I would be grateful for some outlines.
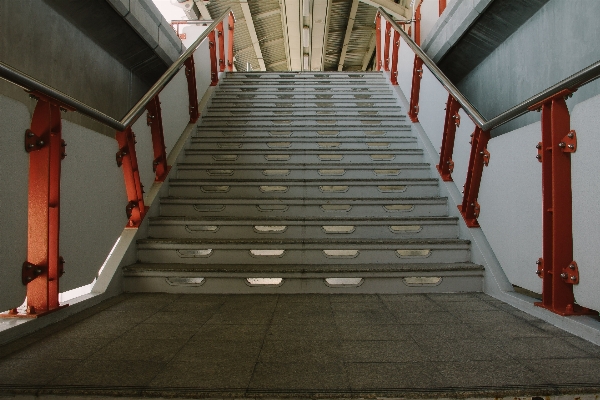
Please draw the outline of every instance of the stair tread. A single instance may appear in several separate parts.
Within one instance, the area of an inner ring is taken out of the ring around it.
[[[211,239],[189,238],[146,238],[138,240],[138,244],[161,244],[212,245],[242,244],[263,245],[289,245],[293,247],[303,247],[308,245],[329,246],[333,245],[340,246],[344,246],[355,245],[360,246],[417,245],[448,245],[446,244],[461,245],[470,244],[470,240],[460,239],[439,239],[435,238],[427,239],[415,239],[411,238],[401,239],[351,239],[347,238],[341,239],[312,239],[308,238],[301,241],[294,239],[263,239],[259,238],[253,239]]]

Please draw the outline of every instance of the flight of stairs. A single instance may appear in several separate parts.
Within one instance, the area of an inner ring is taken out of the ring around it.
[[[170,180],[169,196],[161,199],[160,216],[150,220],[149,238],[137,242],[138,263],[124,268],[124,290],[132,292],[221,293],[398,293],[482,291],[483,268],[470,262],[470,242],[458,239],[458,220],[448,216],[447,199],[439,197],[437,176],[432,177],[408,120],[381,73],[262,73],[229,73],[216,91],[209,109],[201,121],[182,162],[176,166],[177,176]]]

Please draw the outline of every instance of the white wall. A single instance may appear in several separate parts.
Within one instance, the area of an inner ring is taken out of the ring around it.
[[[2,185],[0,192],[0,310],[6,310],[21,305],[25,296],[26,289],[21,282],[21,267],[27,256],[27,213],[29,158],[24,148],[24,132],[30,125],[30,115],[26,105],[0,95],[0,178]]]

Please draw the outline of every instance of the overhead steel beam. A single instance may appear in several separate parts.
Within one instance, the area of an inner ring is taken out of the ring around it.
[[[286,51],[289,62],[289,66],[288,69],[294,71],[302,71],[302,55],[301,32],[302,27],[301,20],[302,13],[300,0],[282,0],[282,21],[286,47]]]
[[[323,70],[323,65],[327,40],[327,31],[330,18],[331,0],[314,0],[313,5],[311,43],[312,47],[311,52],[311,71],[319,71]]]
[[[365,71],[372,57],[376,44],[376,30],[372,35],[369,45],[368,49],[363,58],[361,70]]]
[[[256,55],[259,65],[260,71],[266,71],[266,69],[262,54],[262,51],[256,33],[253,20],[248,4],[247,0],[239,0],[242,10],[243,14],[249,33]]]
[[[339,60],[338,65],[338,71],[342,71],[344,63],[346,56],[348,45],[351,37],[355,19],[358,7],[358,0],[353,0],[348,20],[347,26],[343,43]]]
[[[397,19],[412,19],[412,9],[403,6],[395,3],[391,0],[359,0],[362,2],[377,8],[380,7],[384,8],[384,10]]]

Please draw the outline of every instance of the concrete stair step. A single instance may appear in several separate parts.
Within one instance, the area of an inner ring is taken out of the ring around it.
[[[150,220],[149,236],[156,238],[203,238],[208,240],[233,238],[251,240],[255,238],[276,239],[295,239],[299,240],[321,238],[325,239],[335,237],[355,239],[432,238],[458,238],[457,218],[448,217],[392,218],[369,219],[361,218],[314,219],[300,218],[267,218],[266,216],[260,219],[242,219],[234,218],[226,219],[212,218],[164,217],[154,218]]]
[[[348,117],[344,118],[340,118],[336,116],[317,116],[309,118],[295,118],[288,116],[259,117],[251,118],[244,116],[238,117],[228,117],[224,122],[222,117],[204,117],[200,128],[215,127],[247,127],[263,129],[268,129],[275,126],[279,127],[283,126],[319,129],[330,127],[346,127],[368,129],[375,127],[394,127],[405,124],[407,120],[405,117],[386,118],[379,116],[362,116],[358,119]]]
[[[343,129],[335,128],[323,128],[317,129],[298,127],[272,127],[268,129],[258,129],[251,127],[238,128],[228,127],[213,128],[199,127],[194,138],[238,138],[242,137],[251,138],[297,138],[312,139],[351,138],[382,138],[405,137],[413,131],[409,125],[401,125],[391,129],[388,127],[376,127],[372,129],[345,127]]]
[[[237,164],[228,164],[216,165],[212,163],[206,164],[178,163],[176,175],[178,179],[212,179],[216,180],[243,179],[257,180],[278,178],[312,180],[330,177],[343,177],[347,179],[356,179],[361,180],[377,178],[382,179],[421,179],[430,178],[430,172],[428,164],[387,163],[375,163],[362,165],[337,163],[334,167],[323,165],[291,164],[287,163]]]
[[[423,179],[384,181],[372,179],[372,180],[359,181],[351,179],[347,180],[340,178],[336,179],[307,181],[300,180],[296,181],[288,180],[274,181],[236,181],[218,182],[206,180],[194,180],[174,179],[170,181],[169,195],[179,197],[220,198],[231,198],[252,197],[260,199],[279,199],[337,197],[341,196],[350,199],[379,197],[380,198],[393,199],[405,197],[430,197],[438,195],[438,181],[434,179]]]
[[[369,137],[359,141],[353,138],[337,137],[333,140],[325,138],[317,141],[313,138],[305,137],[294,137],[290,136],[277,139],[265,140],[251,137],[233,138],[220,138],[192,137],[189,149],[201,150],[220,149],[239,149],[248,150],[261,149],[265,150],[276,149],[294,149],[298,148],[310,150],[335,149],[345,150],[346,149],[355,149],[359,150],[370,149],[392,149],[415,148],[418,140],[414,137],[410,136],[390,137],[383,139],[376,137]]]
[[[265,239],[261,240],[211,239],[149,238],[138,241],[138,259],[142,263],[233,264],[243,266],[249,264],[276,264],[293,262],[298,264],[311,265],[325,264],[388,263],[450,263],[470,261],[470,241],[455,239],[384,239],[374,240],[338,239],[307,239],[300,241],[296,239],[286,240]]]
[[[391,108],[384,110],[379,110],[371,108],[359,107],[350,108],[342,107],[335,108],[333,107],[305,107],[301,108],[283,107],[276,107],[260,109],[245,108],[241,107],[236,108],[230,107],[212,107],[204,114],[203,118],[210,117],[242,117],[255,118],[259,117],[263,118],[277,116],[304,117],[329,116],[333,115],[337,117],[348,118],[350,117],[355,118],[365,116],[376,116],[388,118],[405,117],[406,115],[402,109],[398,108]]]
[[[180,197],[166,197],[161,199],[161,216],[213,217],[248,218],[280,217],[299,218],[331,218],[335,217],[380,218],[438,216],[446,216],[448,211],[446,198],[410,198],[386,200],[379,198],[346,199],[340,198],[273,199],[275,200],[250,198],[222,199],[190,198]]]

